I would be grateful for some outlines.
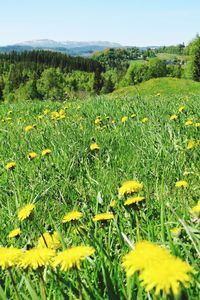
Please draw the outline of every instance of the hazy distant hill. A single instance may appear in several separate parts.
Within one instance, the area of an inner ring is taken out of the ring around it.
[[[46,50],[55,51],[77,56],[78,55],[83,56],[87,56],[92,54],[93,52],[103,50],[107,48],[118,48],[123,47],[119,44],[105,41],[101,41],[81,42],[69,41],[59,42],[51,40],[45,39],[41,39],[43,40],[39,40],[27,41],[11,45],[0,47],[0,52],[10,52],[14,51],[18,52],[36,50]]]

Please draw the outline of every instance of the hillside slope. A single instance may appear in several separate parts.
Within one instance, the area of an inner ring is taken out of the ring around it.
[[[191,95],[200,94],[200,83],[190,80],[186,79],[168,78],[157,78],[129,87],[121,88],[113,92],[112,94],[116,96],[128,96],[137,95],[138,93],[142,95],[155,95],[159,94],[164,95],[186,95],[190,94]]]

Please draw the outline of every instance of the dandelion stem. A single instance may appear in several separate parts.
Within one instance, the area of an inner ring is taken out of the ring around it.
[[[18,292],[16,283],[13,276],[12,272],[8,267],[8,272],[12,283],[15,291],[16,297],[17,300],[20,300],[19,292]]]
[[[78,299],[83,300],[83,297],[82,284],[80,276],[79,271],[77,267],[75,267],[77,276],[78,286],[79,286],[80,298]]]
[[[39,275],[40,288],[41,292],[41,296],[43,300],[47,300],[46,293],[45,284],[42,272],[39,271],[38,273]]]

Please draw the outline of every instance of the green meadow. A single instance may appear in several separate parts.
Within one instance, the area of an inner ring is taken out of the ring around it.
[[[200,137],[200,110],[199,83],[187,80],[163,78],[151,80],[132,87],[123,88],[105,96],[91,97],[85,100],[59,102],[41,101],[30,101],[0,105],[0,226],[0,249],[9,248],[21,249],[21,258],[0,258],[0,299],[50,299],[54,300],[65,299],[107,299],[111,300],[124,299],[185,299],[194,300],[199,299],[199,208],[197,204],[200,198],[199,184],[200,174],[200,159],[199,155]],[[171,259],[155,264],[154,274],[159,270],[158,277],[167,278],[160,285],[149,276],[150,283],[145,283],[143,269],[138,268],[131,276],[127,276],[127,270],[123,263],[127,254],[135,249],[143,241],[148,241],[160,249],[167,249]],[[36,261],[37,257],[32,256],[25,267],[23,256],[31,249],[39,248],[38,238],[43,237],[44,247],[50,248],[43,234],[48,232],[51,237],[54,231],[57,235],[57,247],[53,247],[55,256],[46,263]],[[92,246],[93,254],[82,257],[80,261],[62,270],[62,263],[55,265],[56,257],[61,252],[76,246]],[[135,181],[142,184],[138,191],[130,190],[120,194],[120,189],[125,181]],[[170,270],[170,264],[177,257],[192,269],[188,273],[182,269]],[[31,202],[35,206],[23,220],[19,218],[20,209]],[[80,218],[63,222],[63,217],[70,212],[81,212]],[[98,214],[110,212],[112,217],[97,221],[92,219]],[[14,237],[9,237],[10,232],[17,227],[21,231]],[[131,197],[142,197],[141,201],[134,200],[128,205],[124,204]],[[9,162],[15,163],[9,168]],[[173,288],[177,282],[178,289]],[[34,152],[35,158],[29,155]]]

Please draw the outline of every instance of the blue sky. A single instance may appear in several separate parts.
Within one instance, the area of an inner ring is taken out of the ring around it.
[[[2,0],[0,8],[0,45],[4,45],[22,41],[45,38],[60,41],[70,40],[79,41],[109,41],[118,42],[124,45],[135,45],[139,46],[150,45],[166,45],[175,44],[183,42],[188,43],[200,30],[200,0],[105,0],[21,0]]]

